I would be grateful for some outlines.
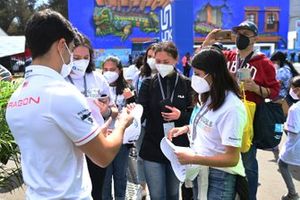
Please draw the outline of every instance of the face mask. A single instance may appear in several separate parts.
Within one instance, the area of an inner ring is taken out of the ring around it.
[[[174,71],[174,67],[173,65],[165,64],[156,64],[156,67],[159,73],[163,78],[170,74],[170,73]]]
[[[83,77],[89,64],[90,60],[88,59],[79,59],[81,60],[77,60],[73,61],[72,73],[70,75],[71,77],[76,79],[76,78],[78,79]]]
[[[299,98],[296,93],[291,89],[293,88],[290,88],[289,93],[290,96],[295,100],[299,100]]]
[[[148,57],[147,62],[151,69],[152,70],[156,69],[156,62],[154,58],[149,58]]]
[[[108,72],[104,72],[103,75],[105,77],[109,84],[113,83],[118,79],[119,75],[117,72],[111,71],[106,71]]]
[[[192,75],[191,84],[192,88],[199,94],[201,94],[209,91],[210,89],[210,87],[208,83],[205,79],[205,78],[208,74],[203,77],[195,76],[197,75]]]
[[[236,45],[239,50],[243,50],[247,48],[248,47],[250,42],[249,38],[243,35],[239,34],[238,34],[236,38]]]
[[[72,69],[73,63],[73,55],[66,44],[65,42],[64,44],[67,50],[70,55],[70,61],[67,65],[65,62],[61,53],[59,52],[60,57],[61,57],[63,63],[60,74],[65,78],[66,77],[69,75]]]

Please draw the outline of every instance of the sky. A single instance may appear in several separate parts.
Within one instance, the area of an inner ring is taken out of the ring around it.
[[[37,0],[36,3],[35,7],[36,6],[37,7],[43,4],[48,2],[48,0]]]

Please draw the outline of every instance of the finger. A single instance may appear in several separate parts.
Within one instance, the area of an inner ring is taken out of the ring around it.
[[[102,127],[106,127],[106,128],[110,126],[112,122],[112,117],[109,117],[107,121],[106,119],[106,121],[102,126]]]
[[[174,108],[170,106],[167,105],[164,107],[170,110],[173,111]]]

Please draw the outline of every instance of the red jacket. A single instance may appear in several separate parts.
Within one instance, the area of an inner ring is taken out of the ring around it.
[[[251,70],[251,74],[252,78],[255,82],[257,84],[264,87],[269,88],[270,94],[268,98],[273,99],[277,97],[279,93],[280,88],[280,84],[279,83],[276,79],[276,74],[275,69],[272,63],[264,54],[256,52],[255,51],[253,55],[251,58],[248,62],[244,67],[252,69]],[[235,75],[237,70],[236,62],[237,58],[237,52],[233,51],[224,51],[224,54],[228,61],[227,66],[230,72]],[[250,101],[254,102],[258,104],[262,102],[263,98],[259,95],[253,92],[246,91],[246,99]]]

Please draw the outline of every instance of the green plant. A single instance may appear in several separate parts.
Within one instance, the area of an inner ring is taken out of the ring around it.
[[[16,143],[11,133],[5,118],[5,112],[7,103],[10,97],[20,83],[19,79],[18,81],[9,82],[7,81],[0,81],[0,187],[9,190],[13,189],[16,184],[21,185],[22,181],[20,174],[21,169],[20,164],[20,153]],[[9,160],[11,162],[8,166],[7,164]]]

